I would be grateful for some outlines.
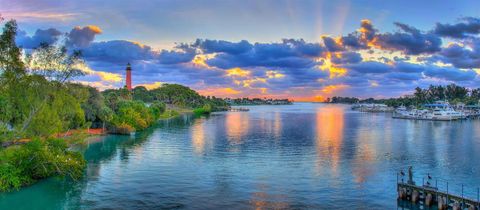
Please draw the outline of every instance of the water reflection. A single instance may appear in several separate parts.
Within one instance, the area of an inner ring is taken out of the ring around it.
[[[284,194],[276,194],[271,192],[274,192],[268,184],[263,183],[259,183],[255,185],[255,188],[251,195],[250,204],[252,205],[253,209],[261,210],[262,209],[288,209],[290,208],[289,201],[288,203],[289,198],[288,195]]]
[[[107,136],[101,141],[91,143],[85,151],[88,167],[85,179],[75,183],[54,179],[50,179],[18,192],[0,195],[0,209],[169,209],[173,208],[190,209],[392,209],[396,208],[395,173],[400,169],[413,164],[416,175],[421,176],[429,172],[439,177],[451,180],[460,180],[472,187],[480,186],[480,128],[480,120],[456,122],[431,122],[392,119],[388,114],[377,114],[353,112],[347,106],[316,104],[297,104],[292,106],[255,106],[247,113],[216,113],[209,117],[196,118],[189,116],[163,121],[150,130],[138,133],[134,136]],[[450,185],[453,191],[456,186]]]
[[[225,114],[225,124],[226,134],[228,139],[230,143],[235,144],[240,144],[242,141],[242,137],[246,135],[249,131],[250,127],[249,122],[250,124],[250,117],[248,113],[238,112],[230,112]]]
[[[341,156],[344,128],[344,107],[334,106],[327,105],[329,106],[321,106],[316,109],[316,131],[315,129],[316,139],[315,137],[317,156],[317,173],[331,171],[334,176],[338,175],[338,167]],[[322,167],[329,167],[329,170],[326,170]]]
[[[194,149],[195,153],[199,154],[203,154],[204,153],[205,141],[204,122],[201,120],[199,120],[195,122],[192,127],[192,138],[191,136],[192,141],[192,145]]]
[[[275,138],[275,139],[279,139],[281,137],[282,133],[282,122],[281,113],[277,111],[277,112],[274,113],[274,127],[273,131]]]

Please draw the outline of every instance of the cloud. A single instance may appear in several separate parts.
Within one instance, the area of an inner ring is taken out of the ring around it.
[[[239,94],[242,93],[240,90],[238,90],[228,87],[217,87],[215,88],[208,88],[199,90],[199,93],[203,95],[209,96],[226,97],[234,97]]]
[[[349,86],[344,84],[339,84],[337,85],[330,85],[323,87],[320,91],[324,93],[329,94],[333,93],[335,91],[342,90],[348,88],[349,88]]]
[[[7,12],[2,12],[3,17],[7,17],[21,21],[35,21],[33,22],[40,21],[67,21],[71,20],[80,15],[82,14],[78,13],[62,13],[58,12],[36,11],[31,11],[25,12],[21,11]]]
[[[424,65],[415,64],[411,63],[403,62],[399,62],[395,63],[395,71],[399,72],[410,73],[419,73],[425,70],[425,69]]]
[[[48,28],[50,29],[41,30],[43,29],[37,29],[33,36],[29,36],[23,31],[19,31],[16,38],[16,44],[21,47],[27,49],[32,49],[36,48],[40,46],[40,44],[44,44],[51,45],[57,42],[63,33],[58,30],[53,28]]]
[[[444,63],[448,63],[453,65],[454,67],[467,69],[470,68],[480,68],[480,39],[477,38],[470,41],[466,42],[462,45],[456,43],[452,44],[445,48],[437,55],[431,58],[432,61],[441,61]]]
[[[192,61],[196,55],[196,53],[194,49],[189,49],[185,51],[171,51],[163,50],[160,52],[158,60],[159,60],[159,63],[164,64],[173,64],[186,63]]]
[[[440,36],[454,38],[459,39],[468,37],[472,35],[476,35],[480,33],[480,19],[478,18],[470,17],[466,17],[461,19],[462,22],[455,24],[447,24],[437,23],[434,29],[434,32]]]
[[[365,49],[369,49],[370,48],[369,43],[373,41],[378,31],[376,30],[370,20],[362,20],[361,23],[360,28],[359,30],[354,32],[340,38],[339,42],[344,46],[355,50]]]
[[[388,72],[392,70],[392,66],[380,62],[372,61],[367,61],[361,63],[348,65],[344,65],[347,69],[360,73],[384,73]]]
[[[452,81],[467,81],[475,79],[475,78],[477,74],[475,71],[471,70],[460,70],[455,68],[449,67],[444,67],[430,66],[425,72],[424,70],[424,74],[429,77],[433,77]]]
[[[226,70],[227,76],[240,77],[247,77],[251,75],[251,72],[247,70],[245,70],[237,67],[235,68],[234,68]]]
[[[294,44],[290,41],[285,41],[281,43],[255,43],[252,49],[244,53],[238,54],[233,54],[224,52],[216,55],[212,58],[205,61],[207,65],[224,69],[228,69],[238,67],[268,67],[291,68],[305,68],[314,66],[317,62],[309,56],[315,54],[311,49],[300,44]]]
[[[399,30],[392,32],[381,32],[368,20],[362,20],[359,29],[346,35],[334,37],[322,36],[320,42],[311,42],[300,39],[282,39],[276,42],[251,42],[247,40],[235,41],[208,39],[197,39],[190,43],[177,44],[173,49],[155,49],[145,44],[125,40],[95,41],[96,36],[101,33],[100,28],[92,26],[76,27],[66,34],[68,48],[81,50],[87,63],[92,69],[89,75],[78,79],[78,81],[98,86],[102,88],[122,86],[126,62],[132,62],[134,85],[143,85],[153,88],[165,83],[175,83],[186,85],[207,95],[243,97],[248,96],[294,97],[300,99],[320,99],[335,95],[367,97],[373,96],[382,97],[409,93],[417,86],[425,87],[431,84],[447,84],[451,82],[459,82],[469,87],[478,84],[477,73],[471,69],[480,68],[480,39],[475,36],[475,30],[466,28],[474,28],[474,20],[466,19],[461,23],[453,25],[443,24],[442,27],[457,28],[454,33],[447,34],[438,30],[438,25],[430,31],[422,31],[412,26],[400,23],[395,23]],[[52,44],[59,41],[62,33],[54,28],[38,31],[29,37],[25,32],[20,32],[16,42],[24,44],[24,48],[33,48],[43,41]],[[441,45],[445,38],[459,37],[446,47]]]
[[[99,61],[105,61],[115,63],[124,63],[137,61],[144,60],[151,60],[157,58],[157,54],[153,51],[152,51],[151,47],[134,42],[122,40],[112,40],[114,41],[97,42],[93,42],[87,47],[82,49],[82,53],[84,57],[88,60]]]
[[[136,85],[136,87],[142,86],[149,90],[150,90],[161,87],[161,86],[166,83],[160,82],[152,82],[154,83],[150,83],[140,84]]]
[[[326,36],[323,36],[321,37],[323,41],[325,46],[328,50],[330,52],[334,52],[343,51],[344,49],[344,48],[340,42],[330,37]]]
[[[413,73],[397,72],[394,72],[390,73],[385,77],[396,80],[410,81],[414,81],[418,80],[422,78],[422,74],[420,73]]]
[[[205,53],[218,53],[239,54],[244,53],[250,51],[252,48],[252,44],[245,40],[243,40],[237,43],[221,40],[213,40],[205,39],[207,40],[197,39],[193,45],[193,46],[198,48],[200,49]]]
[[[358,63],[362,61],[362,58],[360,54],[356,52],[342,52],[338,53],[335,53],[334,56],[331,57],[332,62],[336,64],[351,64]]]
[[[318,57],[322,55],[326,50],[324,46],[323,46],[318,43],[308,43],[301,39],[295,40],[297,39],[284,39],[282,40],[284,44],[291,45],[300,55],[310,57]]]
[[[442,41],[440,37],[433,33],[424,33],[417,29],[411,26],[401,23],[394,23],[402,32],[388,33],[380,34],[376,35],[373,41],[374,45],[382,49],[393,51],[399,51],[404,53],[408,55],[412,55],[427,54],[435,53],[441,50]]]
[[[73,47],[76,48],[84,48],[89,46],[93,41],[96,35],[101,34],[102,30],[97,26],[93,25],[89,25],[84,27],[80,27],[78,26],[74,28],[68,33],[66,42],[67,46]]]

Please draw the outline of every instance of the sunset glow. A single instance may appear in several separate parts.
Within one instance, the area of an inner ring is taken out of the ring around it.
[[[448,7],[439,6],[437,14],[419,19],[417,15],[425,13],[420,7],[410,7],[412,17],[404,15],[403,10],[391,9],[404,6],[394,2],[367,5],[354,2],[332,3],[312,1],[309,7],[299,7],[300,2],[277,3],[272,7],[251,1],[244,4],[228,3],[228,7],[221,7],[215,4],[192,5],[186,4],[181,6],[183,12],[177,13],[167,9],[179,6],[166,2],[159,3],[165,10],[159,13],[151,8],[123,1],[116,6],[108,6],[117,16],[108,16],[99,8],[87,3],[77,2],[68,4],[48,2],[31,4],[27,1],[3,2],[9,10],[0,12],[5,19],[16,18],[19,24],[18,44],[27,50],[35,48],[43,41],[49,44],[65,42],[68,48],[81,51],[88,68],[88,75],[76,80],[85,84],[95,84],[98,88],[121,87],[126,63],[131,62],[133,86],[143,85],[150,89],[164,83],[176,83],[188,86],[204,94],[226,97],[286,97],[298,101],[320,101],[335,95],[365,98],[373,96],[385,98],[407,94],[416,87],[426,87],[433,83],[438,85],[459,82],[468,87],[472,87],[479,82],[478,73],[480,62],[476,53],[480,50],[478,38],[478,19],[472,7],[461,7],[453,13]],[[254,11],[262,11],[247,22],[225,16],[221,11],[229,13]],[[131,8],[141,14],[153,17],[148,20],[124,9]],[[204,16],[193,15],[200,7],[205,9]],[[301,14],[318,14],[311,20]],[[284,28],[286,23],[291,24],[293,29]],[[380,16],[375,11],[383,11]],[[204,6],[212,5],[212,9]],[[181,26],[177,28],[169,24]],[[294,91],[302,88],[302,92]]]

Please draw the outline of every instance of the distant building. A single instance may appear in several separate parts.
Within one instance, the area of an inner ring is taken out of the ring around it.
[[[126,87],[130,92],[132,89],[132,84],[131,71],[131,67],[130,63],[128,63],[126,69]]]

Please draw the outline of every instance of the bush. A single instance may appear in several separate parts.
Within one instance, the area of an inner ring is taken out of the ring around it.
[[[154,118],[155,119],[159,119],[161,117],[162,113],[164,113],[166,109],[166,105],[163,103],[159,102],[155,102],[150,105],[150,110]]]
[[[199,108],[193,110],[194,114],[197,115],[210,114],[212,111],[211,105],[209,104],[205,104],[203,107]]]
[[[137,130],[142,130],[146,128],[152,124],[154,120],[152,114],[149,109],[144,103],[139,101],[134,101],[127,100],[121,101],[118,105],[118,109],[113,119],[113,126],[119,126],[125,124],[129,125]]]
[[[135,131],[135,129],[131,126],[125,123],[118,125],[110,129],[110,133],[115,134],[128,135]]]
[[[6,148],[6,149],[0,151],[0,191],[8,191],[12,189],[17,189],[22,186],[31,184],[41,179],[54,176],[68,177],[74,179],[78,179],[83,176],[83,170],[87,164],[80,152],[68,151],[68,147],[66,142],[60,139],[51,139],[43,140],[35,139],[24,145]]]

